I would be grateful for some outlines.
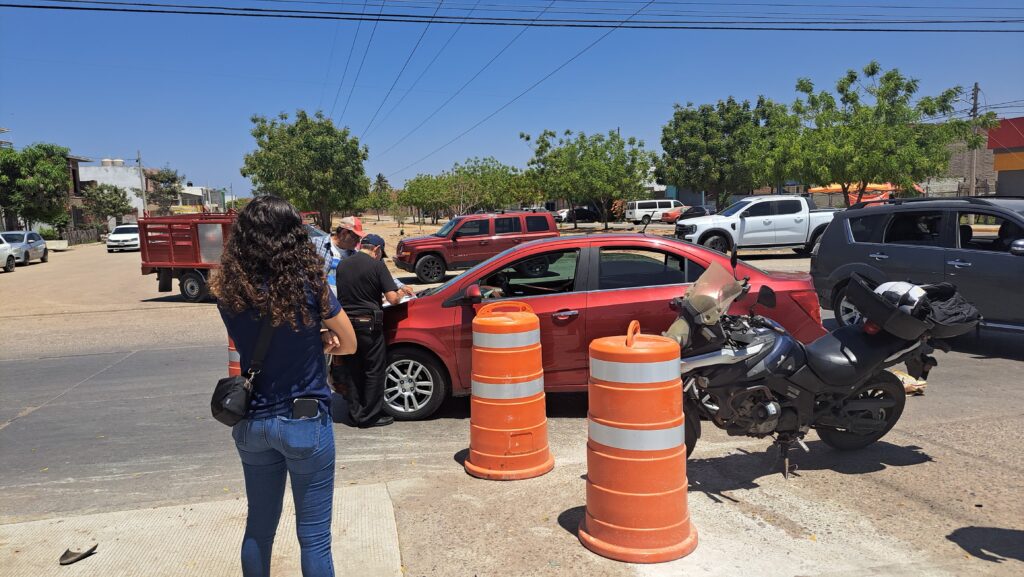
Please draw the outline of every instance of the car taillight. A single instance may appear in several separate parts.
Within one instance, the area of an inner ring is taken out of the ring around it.
[[[818,325],[822,325],[819,303],[816,292],[809,290],[803,291],[795,291],[791,293],[791,297]]]

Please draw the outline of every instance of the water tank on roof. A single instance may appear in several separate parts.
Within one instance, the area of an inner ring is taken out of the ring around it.
[[[125,165],[125,161],[122,159],[115,159],[111,162],[113,166],[122,167]]]
[[[105,167],[109,167],[113,165],[113,160],[108,158],[105,158],[101,160],[101,166]]]

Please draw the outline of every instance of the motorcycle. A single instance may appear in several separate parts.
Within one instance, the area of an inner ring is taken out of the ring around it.
[[[866,319],[863,324],[841,327],[804,346],[778,323],[754,312],[757,307],[774,308],[777,296],[769,286],[762,286],[747,314],[728,314],[735,301],[749,292],[749,279],[735,279],[736,254],[732,258],[733,274],[717,263],[710,266],[684,296],[672,301],[678,317],[664,335],[677,341],[681,347],[686,449],[689,457],[701,433],[701,423],[706,420],[733,436],[772,437],[780,450],[786,479],[790,472],[789,452],[795,444],[808,452],[803,438],[813,428],[824,443],[840,451],[862,449],[884,437],[903,414],[906,396],[902,382],[886,369],[904,362],[914,378],[925,378],[937,362],[931,354],[935,349],[950,350],[942,340],[968,332],[978,324],[981,315],[947,283],[919,286],[902,283],[888,283],[875,290],[859,277],[852,279],[846,295]]]

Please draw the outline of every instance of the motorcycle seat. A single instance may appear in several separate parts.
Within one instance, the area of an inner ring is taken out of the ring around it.
[[[860,326],[845,326],[827,334],[804,346],[807,366],[827,385],[844,387],[853,385],[874,372],[891,356],[915,344],[884,332],[873,335],[866,334]]]

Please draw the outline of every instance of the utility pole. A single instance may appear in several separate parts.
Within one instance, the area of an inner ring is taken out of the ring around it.
[[[140,150],[137,150],[137,164],[139,169],[141,192],[143,205],[143,209],[141,217],[145,216],[148,206],[146,194],[146,183]]]
[[[976,188],[977,148],[972,149],[972,156],[970,169],[969,192],[969,196],[975,196],[976,192]],[[972,105],[971,112],[972,130],[976,132],[974,125],[977,119],[978,113],[978,107],[979,85],[976,81],[973,86],[972,95]]]

